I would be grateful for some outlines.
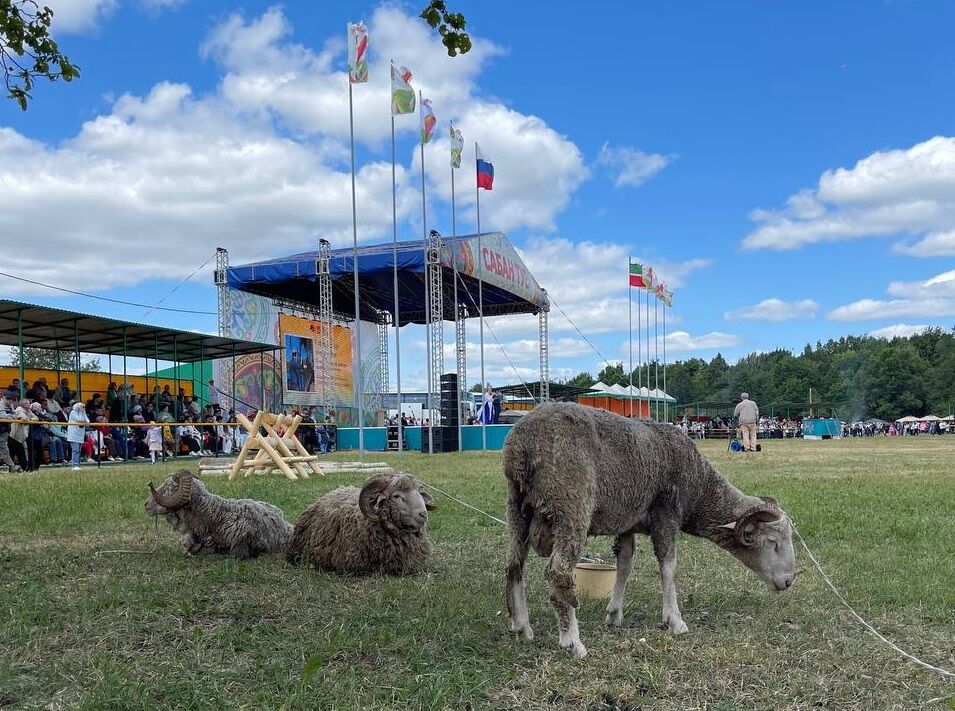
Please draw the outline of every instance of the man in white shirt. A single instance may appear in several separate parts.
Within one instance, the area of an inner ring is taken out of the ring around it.
[[[758,407],[755,402],[749,399],[748,393],[744,392],[740,395],[741,401],[736,407],[734,411],[734,415],[738,420],[739,427],[741,431],[743,447],[744,451],[756,451],[757,429],[757,423],[759,419],[759,412]]]

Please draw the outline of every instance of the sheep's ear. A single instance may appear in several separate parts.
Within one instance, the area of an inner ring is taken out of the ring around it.
[[[435,510],[437,507],[434,501],[432,496],[428,492],[424,491],[419,491],[425,503],[426,510],[431,511]]]

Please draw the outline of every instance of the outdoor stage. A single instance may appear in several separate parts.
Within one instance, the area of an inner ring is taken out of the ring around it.
[[[548,317],[550,301],[506,236],[499,232],[445,238],[433,231],[428,239],[359,247],[356,260],[353,248],[332,250],[328,242],[320,239],[317,250],[235,267],[229,266],[227,250],[218,249],[215,279],[218,289],[219,331],[232,337],[274,343],[282,356],[241,362],[226,358],[216,362],[218,382],[238,382],[236,408],[278,411],[287,405],[314,406],[322,419],[326,413],[339,425],[339,448],[384,449],[387,444],[385,394],[397,391],[397,403],[402,406],[400,343],[402,329],[391,327],[415,324],[425,328],[428,389],[422,417],[437,426],[423,431],[429,442],[440,426],[459,428],[458,448],[495,448],[508,429],[461,426],[467,415],[467,322],[477,323],[479,333],[482,383],[484,379],[484,316],[538,315],[540,390],[534,401],[549,400]],[[445,356],[444,322],[454,323],[454,362]],[[407,448],[420,450],[421,428],[407,428]],[[390,351],[394,356],[395,388],[390,387]]]

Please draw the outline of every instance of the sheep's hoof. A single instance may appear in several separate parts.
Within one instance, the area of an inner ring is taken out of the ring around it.
[[[611,627],[620,627],[623,623],[623,609],[617,609],[615,610],[608,610],[605,619],[605,625]]]
[[[561,648],[566,650],[574,660],[579,660],[583,658],[587,655],[587,650],[583,644],[579,641],[574,641],[565,645],[561,643]]]
[[[510,631],[513,633],[519,633],[525,640],[532,641],[534,638],[534,634],[530,624],[519,624],[512,620],[510,623]]]
[[[688,632],[688,628],[684,621],[680,618],[671,618],[664,621],[669,632],[675,635],[681,635]]]

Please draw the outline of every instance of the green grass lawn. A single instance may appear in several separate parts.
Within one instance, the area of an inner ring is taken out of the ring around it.
[[[416,578],[345,577],[292,568],[276,555],[239,563],[218,555],[187,559],[165,522],[157,529],[142,511],[150,477],[158,483],[173,465],[137,466],[0,476],[0,708],[97,709],[175,708],[348,709],[364,708],[541,709],[897,709],[948,708],[955,686],[901,659],[849,620],[798,550],[800,574],[790,592],[775,596],[750,572],[706,541],[683,538],[678,573],[681,609],[691,632],[676,639],[657,627],[661,608],[656,562],[644,538],[628,591],[625,628],[609,631],[602,626],[604,602],[584,601],[578,617],[589,656],[575,663],[556,647],[556,627],[538,557],[530,562],[529,603],[537,638],[529,644],[508,635],[503,594],[506,529],[441,497],[429,527],[437,548],[429,573]],[[955,436],[815,442],[769,441],[760,455],[727,454],[725,442],[703,442],[702,450],[732,481],[749,493],[775,496],[788,511],[834,580],[858,611],[904,648],[937,665],[955,669]],[[425,456],[405,453],[399,466],[502,518],[505,493],[498,453]],[[240,480],[206,479],[215,494],[271,500],[293,519],[319,495],[341,484],[363,482],[360,474],[336,474],[292,483],[276,476]],[[591,550],[608,555],[610,539],[593,539]],[[397,457],[374,454],[367,459],[397,461]]]

